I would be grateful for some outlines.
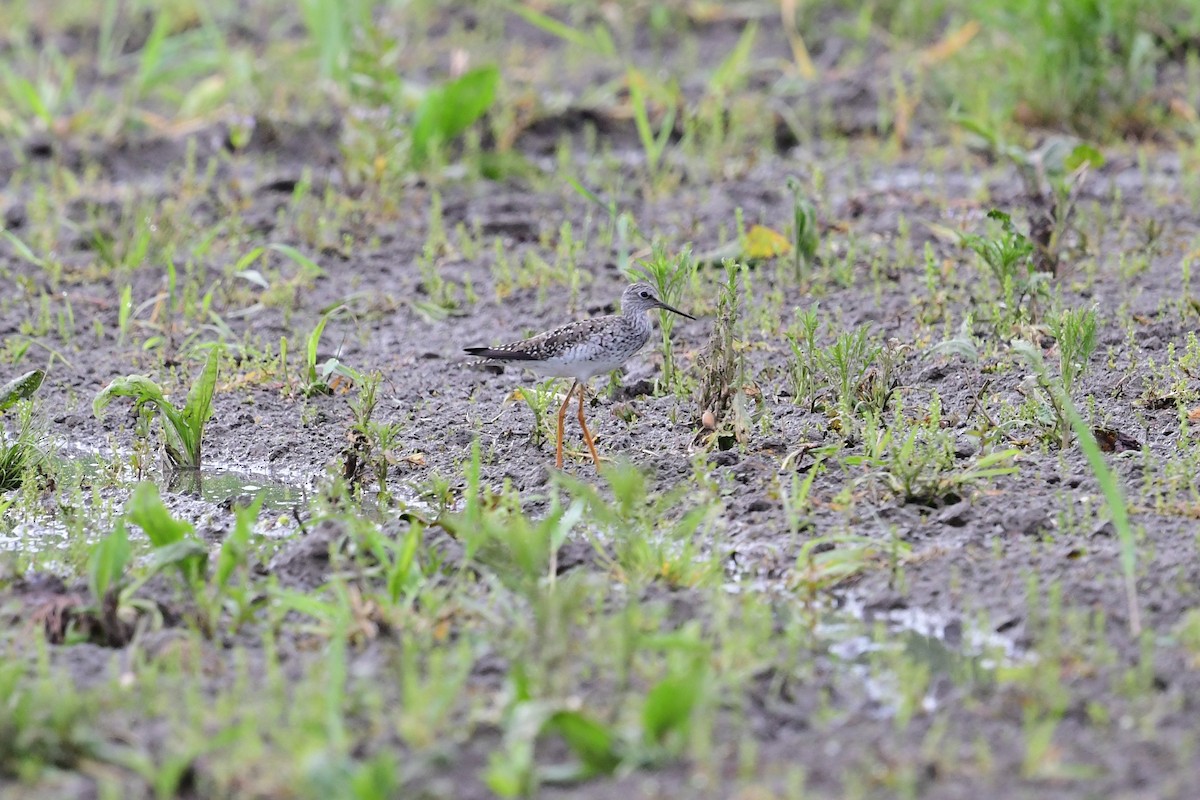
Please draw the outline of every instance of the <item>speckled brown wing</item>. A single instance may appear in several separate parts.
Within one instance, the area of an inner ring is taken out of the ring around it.
[[[612,326],[612,321],[607,317],[598,317],[575,322],[521,341],[506,344],[495,347],[470,347],[464,349],[468,354],[498,361],[541,361],[569,351],[584,344]]]

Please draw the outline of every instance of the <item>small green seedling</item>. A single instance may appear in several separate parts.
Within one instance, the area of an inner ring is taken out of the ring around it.
[[[1054,420],[1054,432],[1064,450],[1070,446],[1072,438],[1072,425],[1066,404],[1071,403],[1075,387],[1079,379],[1086,370],[1096,345],[1096,320],[1095,311],[1090,309],[1064,310],[1048,322],[1058,345],[1060,373],[1056,382],[1047,371],[1035,369],[1035,377],[1046,398]],[[1014,348],[1029,361],[1029,354],[1025,352],[1025,342],[1014,343]]]
[[[96,395],[93,404],[93,412],[98,418],[115,397],[132,397],[139,407],[149,405],[157,407],[161,413],[163,422],[163,445],[170,463],[174,469],[199,469],[201,462],[201,443],[204,426],[213,414],[212,400],[215,390],[221,348],[212,347],[199,377],[193,384],[182,409],[176,407],[166,397],[159,385],[146,376],[131,375],[116,379]]]
[[[1035,297],[1045,289],[1046,281],[1045,274],[1037,272],[1034,258],[1035,246],[1025,235],[1016,230],[1010,216],[998,210],[988,212],[988,218],[1000,222],[1000,233],[993,237],[971,234],[960,234],[961,243],[976,253],[995,279],[999,286],[1002,305],[994,323],[1010,326],[1032,316],[1032,312],[1024,307],[1027,298]]]
[[[793,253],[795,279],[800,280],[815,262],[817,252],[820,242],[815,208],[804,192],[800,181],[794,177],[789,177],[786,183],[793,196]]]
[[[874,567],[889,563],[894,564],[908,557],[911,551],[910,544],[898,541],[887,543],[863,536],[847,535],[829,535],[811,538],[801,547],[790,584],[803,592],[812,600],[820,592],[827,590]]]
[[[532,387],[522,386],[515,390],[514,396],[518,397],[527,405],[534,416],[534,422],[531,437],[533,444],[538,447],[548,438],[547,432],[552,430],[550,421],[552,417],[550,410],[552,405],[557,401],[555,389],[558,384],[556,378],[538,382]]]
[[[1060,373],[1063,390],[1068,397],[1072,397],[1078,380],[1086,370],[1096,346],[1096,315],[1093,309],[1067,309],[1048,321],[1057,343],[1059,353]]]
[[[254,525],[260,513],[264,497],[260,494],[248,505],[235,506],[235,524],[233,532],[227,537],[222,546],[210,575],[204,599],[210,628],[224,607],[232,613],[235,629],[251,618],[254,594],[251,582],[249,557]]]
[[[1024,185],[1029,201],[1031,238],[1037,247],[1037,269],[1053,274],[1057,270],[1060,252],[1066,233],[1071,229],[1077,200],[1089,171],[1104,166],[1104,156],[1093,145],[1058,136],[1051,136],[1035,151],[1007,142],[997,129],[978,119],[959,114],[952,114],[951,119],[968,131],[980,137],[986,147],[994,156],[1009,161],[1016,169]]]
[[[110,642],[123,643],[132,633],[132,619],[144,615],[157,616],[157,603],[136,597],[138,591],[156,574],[171,567],[178,569],[186,588],[206,614],[201,620],[211,632],[211,623],[229,592],[230,577],[238,566],[244,565],[246,544],[259,504],[237,511],[237,526],[223,547],[208,592],[204,592],[204,580],[208,566],[208,549],[194,534],[194,528],[189,522],[173,517],[162,501],[155,483],[143,482],[137,485],[126,506],[124,515],[109,534],[92,546],[88,561],[88,582],[93,604],[90,612]],[[126,571],[133,560],[133,548],[129,539],[128,524],[133,524],[143,531],[153,548],[146,567],[132,580],[126,580]],[[240,608],[239,620],[245,617],[244,603]]]
[[[190,523],[174,518],[163,504],[156,486],[149,481],[138,484],[126,505],[125,513],[110,533],[92,546],[88,561],[88,584],[96,607],[104,607],[111,593],[116,593],[116,609],[138,605],[133,600],[134,595],[150,578],[167,567],[174,566],[178,568],[190,591],[197,591],[207,564],[207,549],[194,535],[194,528]],[[148,568],[133,581],[125,583],[125,573],[132,560],[133,553],[128,533],[128,522],[138,526],[150,541],[153,551]]]
[[[361,381],[362,376],[355,370],[346,365],[337,356],[331,356],[321,364],[317,365],[318,351],[321,337],[330,319],[337,314],[346,310],[344,305],[339,305],[323,314],[318,322],[307,338],[305,355],[306,359],[305,380],[301,390],[305,397],[331,393],[333,389],[333,379],[338,376],[356,384]]]
[[[653,636],[642,642],[649,648],[665,651],[667,673],[646,691],[636,725],[607,724],[589,713],[556,700],[534,698],[522,667],[515,667],[510,681],[515,701],[505,714],[503,747],[493,751],[483,778],[491,790],[501,797],[535,796],[538,786],[549,781],[559,785],[614,774],[624,767],[653,766],[675,757],[685,747],[699,707],[712,699],[707,664],[708,648],[698,640],[698,628],[693,624],[673,633]],[[539,768],[535,758],[537,740],[547,735],[560,737],[577,761]]]

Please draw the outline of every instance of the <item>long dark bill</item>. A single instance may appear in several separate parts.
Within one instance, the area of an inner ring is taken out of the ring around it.
[[[656,305],[657,307],[675,314],[690,319],[695,320],[696,318],[669,305],[660,301],[656,301]]]

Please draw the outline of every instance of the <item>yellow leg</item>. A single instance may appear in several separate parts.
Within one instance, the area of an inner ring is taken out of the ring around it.
[[[586,388],[584,384],[579,384],[579,393],[578,416],[585,442],[593,459],[593,463],[598,466],[600,460],[595,448],[592,437],[586,425],[584,415],[584,410],[585,392]]]
[[[564,434],[565,416],[577,382],[575,382],[566,396],[559,410],[557,420],[556,468],[561,469],[564,463],[563,454],[563,442]]]

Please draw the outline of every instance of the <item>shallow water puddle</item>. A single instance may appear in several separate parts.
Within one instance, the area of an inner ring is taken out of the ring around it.
[[[225,506],[237,498],[262,498],[262,510],[290,511],[295,505],[305,503],[315,490],[315,486],[305,486],[281,482],[269,475],[240,471],[233,467],[217,466],[203,469],[197,477],[198,493],[184,492],[209,504]]]
[[[157,481],[155,476],[146,476],[145,480],[156,480],[164,492],[186,495],[216,506],[228,506],[233,499],[263,497],[263,510],[289,510],[315,491],[315,482],[306,476],[273,471],[259,471],[217,462],[209,464],[196,473],[178,472],[163,481]],[[59,466],[74,467],[81,478],[93,482],[107,482],[114,487],[132,486],[138,479],[128,467],[114,465],[129,460],[120,454],[115,457],[77,443],[61,445],[57,458]]]
[[[846,664],[849,673],[860,679],[878,717],[885,718],[918,710],[928,713],[936,710],[949,689],[956,685],[985,684],[995,680],[997,670],[1034,658],[1004,636],[959,619],[918,608],[905,608],[882,611],[868,608],[863,599],[852,594],[842,597],[838,605],[816,608],[813,634],[831,656]],[[726,584],[726,591],[733,593],[758,593],[770,596],[773,602],[800,602],[786,586],[786,580],[758,577],[747,580],[734,580]]]
[[[994,680],[997,669],[1018,663],[1030,657],[1005,637],[969,624],[918,608],[897,609],[884,612],[867,610],[858,598],[849,596],[839,610],[821,621],[816,628],[817,635],[829,640],[828,651],[847,664],[852,672],[863,680],[867,695],[875,705],[879,717],[890,717],[902,712],[918,710],[928,713],[938,709],[940,698],[954,685],[989,683]]]
[[[72,509],[62,508],[49,515],[35,514],[16,522],[9,534],[0,533],[0,550],[42,553],[86,545],[107,534],[138,479],[128,466],[118,466],[119,460],[79,445],[67,444],[53,457],[57,473],[78,481],[84,488]],[[165,503],[173,514],[187,519],[198,527],[214,523],[218,517],[231,516],[232,503],[262,498],[262,510],[255,530],[264,536],[288,535],[294,528],[279,524],[297,505],[304,506],[315,489],[315,484],[295,476],[284,476],[243,470],[229,465],[214,464],[195,474],[177,474],[172,479],[158,481]],[[60,497],[59,503],[74,502],[72,498]]]

